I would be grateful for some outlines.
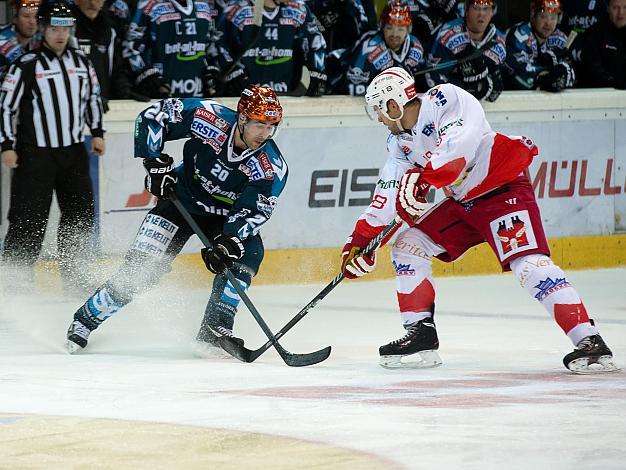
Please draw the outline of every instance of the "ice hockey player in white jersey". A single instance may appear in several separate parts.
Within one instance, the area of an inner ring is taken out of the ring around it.
[[[410,226],[399,232],[391,251],[396,274],[397,298],[406,335],[380,348],[381,364],[386,367],[430,367],[442,364],[437,352],[439,345],[434,319],[435,291],[432,270],[432,256],[448,263],[455,260],[471,247],[487,242],[496,255],[504,271],[511,270],[519,282],[550,314],[577,348],[562,360],[567,368],[578,373],[609,372],[619,370],[613,361],[612,353],[599,334],[577,292],[568,281],[566,274],[553,263],[527,169],[539,150],[528,137],[510,137],[494,132],[487,121],[480,103],[471,94],[451,84],[444,84],[431,88],[420,98],[415,90],[413,77],[402,68],[393,67],[377,75],[366,91],[366,101],[370,114],[390,130],[387,161],[381,173],[371,204],[360,217],[342,252],[344,275],[349,278],[361,277],[374,269],[376,258],[360,252],[377,235],[398,216]],[[426,195],[431,188],[443,188],[447,197],[435,205],[426,202]]]

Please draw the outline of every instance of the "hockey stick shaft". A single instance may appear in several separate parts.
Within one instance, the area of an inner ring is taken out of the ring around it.
[[[417,71],[413,76],[417,76],[436,71],[451,68],[457,65],[477,58],[481,56],[485,51],[493,46],[497,41],[492,39],[477,49],[467,56],[459,59],[455,59],[437,64],[433,66]]]
[[[327,285],[304,307],[284,326],[273,336],[278,340],[292,328],[311,310],[335,288],[345,277],[342,271]],[[370,242],[361,252],[368,254],[377,249],[381,242],[393,232],[402,222],[395,219],[391,224],[387,225],[384,230],[373,239]],[[251,352],[251,361],[253,361],[271,347],[272,342],[268,341],[258,349]]]
[[[247,294],[230,270],[226,269],[224,272],[227,278],[250,312],[265,334],[268,338],[270,345],[273,345],[283,358],[285,354],[289,354],[277,341],[269,327],[263,319]],[[207,248],[212,248],[212,244],[200,227],[180,201],[173,190],[168,197],[172,202],[191,228],[201,241]]]

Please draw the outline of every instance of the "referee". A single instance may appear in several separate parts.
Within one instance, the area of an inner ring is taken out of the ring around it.
[[[94,69],[89,61],[81,51],[68,47],[75,20],[70,10],[64,2],[56,1],[43,4],[39,9],[39,25],[42,36],[42,45],[17,59],[7,72],[0,90],[0,142],[2,163],[13,170],[11,188],[8,231],[4,242],[3,259],[5,264],[16,267],[32,279],[32,269],[41,251],[54,190],[58,201],[61,215],[57,236],[57,246],[60,270],[66,290],[88,289],[90,283],[85,261],[90,256],[94,222],[94,207],[93,192],[89,174],[89,158],[84,144],[83,129],[86,124],[90,126],[92,138],[91,151],[99,155],[104,153],[105,147],[102,120],[103,112],[99,86]]]

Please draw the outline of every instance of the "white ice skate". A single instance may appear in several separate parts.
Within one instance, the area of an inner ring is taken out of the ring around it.
[[[576,349],[564,357],[563,362],[566,368],[577,374],[586,374],[609,373],[616,372],[621,369],[614,363],[612,353],[600,335],[593,335],[585,338],[579,342]]]
[[[380,356],[380,365],[385,368],[391,369],[406,368],[422,369],[423,368],[433,368],[442,365],[442,361],[436,350],[423,350],[412,354],[396,355],[390,355]]]
[[[70,326],[67,333],[66,348],[69,354],[73,354],[80,351],[86,347],[91,330],[87,326],[83,325],[80,321],[74,320]]]
[[[439,345],[435,324],[432,318],[428,318],[414,323],[406,327],[407,332],[405,336],[380,347],[379,349],[380,359],[380,365],[385,368],[393,369],[402,368],[433,368],[441,365],[442,361],[436,350],[438,349]]]

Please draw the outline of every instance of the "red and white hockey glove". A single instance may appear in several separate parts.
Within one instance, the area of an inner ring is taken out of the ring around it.
[[[363,276],[374,270],[376,263],[376,259],[375,250],[369,254],[361,254],[361,252],[369,243],[371,239],[362,235],[355,231],[347,240],[342,252],[342,263],[341,270],[346,278],[351,279],[355,279]]]
[[[431,203],[427,202],[426,197],[431,186],[427,181],[420,180],[421,170],[416,168],[407,171],[401,179],[396,201],[396,210],[398,215],[406,222],[411,225],[414,225],[418,218],[427,210],[431,207]]]

